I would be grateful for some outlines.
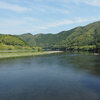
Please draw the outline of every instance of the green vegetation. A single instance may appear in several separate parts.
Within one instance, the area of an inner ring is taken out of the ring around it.
[[[4,35],[0,34],[0,50],[8,50],[21,49],[29,49],[29,47],[26,42],[25,42],[21,39],[18,37],[11,35]]]
[[[24,57],[31,56],[42,55],[47,54],[58,53],[54,51],[51,51],[43,52],[44,51],[40,52],[28,51],[6,51],[4,52],[0,52],[0,59],[8,58],[12,58],[12,57],[16,58],[17,57]]]
[[[77,27],[74,32],[69,35],[66,39],[66,40],[63,41],[62,44],[65,44],[66,48],[72,50],[76,49],[77,50],[86,50],[93,51],[94,49],[94,52],[99,52],[100,48],[99,49],[100,45],[99,46],[100,42],[100,22],[97,22],[90,24],[84,27]]]
[[[92,23],[86,26],[83,27],[79,26],[81,27],[77,27],[68,31],[64,31],[57,34],[41,34],[33,35],[29,33],[27,34],[23,34],[19,36],[22,39],[26,42],[31,46],[38,46],[46,49],[57,50],[57,49],[60,50],[83,50],[87,51],[87,50],[89,51],[100,52],[100,21],[94,23]]]
[[[97,22],[93,23],[92,23],[86,26],[83,26],[77,27],[73,29],[67,31],[63,31],[59,33],[55,34],[41,34],[33,35],[30,33],[20,35],[16,36],[10,35],[4,35],[0,34],[0,50],[10,50],[33,51],[37,52],[38,51],[42,51],[42,47],[44,51],[45,50],[79,50],[77,51],[82,50],[87,51],[100,52],[100,21]]]
[[[33,47],[28,45],[27,43],[17,36],[10,35],[6,35],[0,34],[0,50],[6,51],[7,50],[17,50],[21,51],[19,50],[24,51],[28,51],[26,50],[31,51],[33,50],[34,51],[39,51],[43,50],[39,47]]]
[[[31,46],[36,46],[44,48],[52,48],[55,43],[58,43],[64,39],[67,39],[65,38],[69,35],[67,34],[70,34],[70,32],[66,33],[66,31],[64,31],[58,34],[41,34],[33,35],[29,33],[25,34],[19,35],[19,37],[29,44]]]
[[[56,53],[54,52],[49,52],[51,51],[47,52],[43,52],[41,47],[34,46],[33,48],[33,46],[29,46],[29,45],[17,36],[10,35],[6,35],[0,34],[0,59],[7,58],[17,57],[32,56],[46,54]]]

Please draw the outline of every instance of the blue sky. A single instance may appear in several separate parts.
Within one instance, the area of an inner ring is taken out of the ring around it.
[[[17,34],[30,33],[34,34],[41,33],[57,33],[64,30],[68,30],[73,28],[79,26],[85,25],[92,22],[99,21],[100,19],[100,0],[0,0],[0,33],[5,34]]]

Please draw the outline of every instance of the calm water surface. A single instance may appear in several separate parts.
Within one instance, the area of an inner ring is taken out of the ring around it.
[[[100,100],[100,56],[95,56],[91,54],[79,54],[63,53],[59,53],[61,54],[43,55],[44,56],[29,57],[17,58],[0,60],[0,100]]]

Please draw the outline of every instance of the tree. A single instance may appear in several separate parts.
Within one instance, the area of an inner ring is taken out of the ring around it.
[[[95,28],[93,36],[94,42],[95,47],[96,45],[95,52],[99,53],[97,52],[99,52],[98,44],[99,40],[98,42],[98,36],[99,36],[96,29]]]

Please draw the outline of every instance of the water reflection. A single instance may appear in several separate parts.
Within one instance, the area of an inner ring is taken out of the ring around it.
[[[88,52],[84,54],[82,51],[80,55],[80,53],[75,53],[77,54],[73,53],[75,54],[66,53],[65,52],[61,58],[63,60],[59,63],[62,65],[63,63],[64,65],[66,61],[66,64],[71,64],[72,65],[74,69],[79,70],[85,70],[86,72],[86,70],[92,74],[97,75],[99,76],[100,74],[100,56],[95,56],[89,53]]]

